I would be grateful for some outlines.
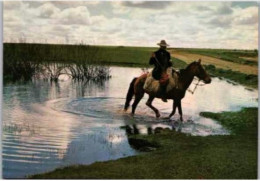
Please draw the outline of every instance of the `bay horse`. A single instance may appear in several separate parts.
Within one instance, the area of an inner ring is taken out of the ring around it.
[[[177,106],[180,117],[180,120],[183,121],[183,116],[182,111],[181,100],[184,98],[186,91],[192,82],[194,78],[195,77],[196,77],[200,80],[202,80],[205,84],[209,84],[211,81],[211,79],[209,75],[205,70],[201,64],[201,60],[200,59],[197,61],[195,61],[189,64],[185,69],[181,69],[179,73],[178,78],[177,86],[174,88],[168,91],[166,97],[173,100],[173,108],[168,118],[171,118],[175,113]],[[156,98],[162,98],[162,95],[160,95],[160,90],[156,93],[152,93],[145,92],[144,88],[143,88],[148,74],[144,74],[139,77],[134,78],[130,84],[126,98],[124,109],[126,112],[130,105],[131,99],[132,101],[133,96],[135,96],[134,102],[132,105],[132,115],[134,115],[137,106],[140,101],[143,97],[145,93],[149,95],[148,101],[147,99],[146,105],[152,109],[155,113],[157,118],[159,118],[160,114],[158,110],[152,105],[152,101]]]

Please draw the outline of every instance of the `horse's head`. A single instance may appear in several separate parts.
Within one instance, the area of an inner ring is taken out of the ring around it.
[[[193,74],[205,83],[207,84],[211,83],[211,79],[209,75],[205,70],[201,64],[201,59],[197,60],[199,61],[194,61],[194,62],[189,65],[191,66],[189,66]]]

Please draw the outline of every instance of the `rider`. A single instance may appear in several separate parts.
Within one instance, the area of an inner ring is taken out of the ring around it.
[[[160,46],[160,49],[155,52],[153,52],[149,62],[150,65],[154,65],[155,66],[152,72],[152,75],[154,79],[159,80],[161,89],[162,99],[165,102],[167,102],[166,94],[166,90],[168,82],[168,78],[166,72],[167,68],[172,66],[172,64],[170,54],[166,49],[168,45],[165,40],[161,40],[161,42],[156,44]]]

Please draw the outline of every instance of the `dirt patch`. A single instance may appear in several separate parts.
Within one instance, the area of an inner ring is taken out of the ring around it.
[[[258,61],[258,57],[242,57],[244,56],[238,58],[242,58],[246,60],[253,61],[257,62]]]
[[[190,63],[196,60],[201,59],[202,59],[202,63],[206,65],[210,65],[208,64],[214,65],[218,68],[226,69],[226,70],[230,69],[234,71],[237,71],[248,74],[252,74],[257,75],[258,73],[258,67],[256,66],[243,65],[236,63],[229,62],[221,59],[215,58],[208,56],[197,54],[189,53],[177,50],[173,50],[172,49],[171,54],[172,57],[180,59],[186,62],[186,63]]]

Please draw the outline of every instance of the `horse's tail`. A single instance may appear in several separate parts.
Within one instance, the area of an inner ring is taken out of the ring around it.
[[[131,101],[134,94],[134,85],[137,78],[134,78],[130,84],[130,86],[128,90],[127,97],[126,95],[126,100],[124,108],[125,112],[127,110],[129,106]]]

